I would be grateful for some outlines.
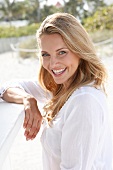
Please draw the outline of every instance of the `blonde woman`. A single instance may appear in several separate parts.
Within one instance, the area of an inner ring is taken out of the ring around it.
[[[40,62],[39,81],[23,80],[6,85],[1,92],[1,97],[8,102],[23,103],[25,110],[25,118],[24,122],[25,134],[27,140],[35,138],[40,128],[41,124],[44,128],[41,138],[41,140],[43,151],[43,169],[46,170],[112,170],[112,143],[106,99],[105,86],[107,75],[105,68],[100,59],[96,54],[92,43],[87,33],[83,27],[74,16],[66,13],[55,13],[44,20],[36,34],[37,39],[40,51]]]

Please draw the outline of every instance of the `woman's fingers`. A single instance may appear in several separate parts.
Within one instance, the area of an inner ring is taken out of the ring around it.
[[[41,124],[38,120],[37,126],[34,122],[32,125],[32,126],[28,131],[26,128],[26,138],[27,140],[31,139],[31,140],[35,138],[40,129]]]
[[[28,124],[26,129],[25,132],[26,140],[34,139],[39,131],[40,130],[41,122],[43,121],[37,121],[39,122],[35,123],[36,120],[34,120],[34,121],[31,126],[31,124]]]

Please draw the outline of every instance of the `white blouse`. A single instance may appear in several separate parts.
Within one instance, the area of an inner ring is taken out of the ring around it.
[[[43,128],[41,139],[43,155],[43,170],[112,170],[112,145],[111,130],[109,120],[109,116],[106,101],[106,97],[102,91],[90,86],[85,86],[76,90],[70,97],[66,102],[54,119],[49,127],[45,121]],[[1,89],[1,97],[5,90],[9,87],[18,87],[23,88],[29,93],[33,95],[37,100],[41,111],[44,104],[51,98],[51,94],[46,92],[38,85],[36,81],[26,80],[20,80],[10,84],[10,82]]]

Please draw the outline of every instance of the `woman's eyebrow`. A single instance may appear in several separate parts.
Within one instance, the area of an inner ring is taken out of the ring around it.
[[[56,51],[56,52],[61,50],[64,49],[69,49],[66,47],[62,47],[60,48],[54,51]],[[49,52],[43,50],[40,52],[44,52],[48,53]]]
[[[55,51],[59,51],[63,49],[67,49],[67,47],[63,47],[58,49]]]

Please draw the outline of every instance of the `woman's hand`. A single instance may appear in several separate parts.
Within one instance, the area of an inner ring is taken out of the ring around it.
[[[26,140],[33,139],[35,138],[40,129],[40,128],[42,121],[42,117],[40,112],[38,108],[36,99],[31,95],[26,92],[25,90],[18,88],[8,88],[3,95],[3,100],[7,101],[8,102],[16,103],[20,104],[24,104],[25,113],[25,117],[23,127],[25,128],[25,132]]]
[[[25,97],[24,97],[23,101],[25,112],[25,117],[23,127],[25,128],[25,132],[24,135],[26,136],[26,140],[30,140],[31,138],[31,140],[35,138],[40,129],[40,128],[42,121],[42,117],[37,105],[37,101],[36,100],[33,96],[29,95]]]

